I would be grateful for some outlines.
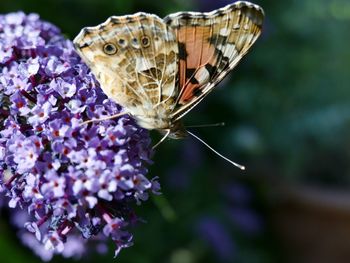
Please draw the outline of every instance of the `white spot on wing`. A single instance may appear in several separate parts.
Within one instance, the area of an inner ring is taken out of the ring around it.
[[[196,80],[201,84],[204,83],[208,82],[210,78],[210,75],[208,71],[205,67],[203,67],[198,70],[198,71],[195,75]]]
[[[248,31],[250,27],[249,24],[245,24],[243,27],[244,30]]]
[[[228,36],[230,32],[230,30],[226,28],[222,28],[219,33],[221,36]]]
[[[223,56],[226,57],[230,57],[234,56],[237,52],[237,50],[234,44],[227,44],[224,49],[224,51]]]
[[[139,72],[147,70],[151,68],[153,66],[149,65],[149,64],[147,59],[142,57],[138,57],[137,59],[136,57],[136,71]]]

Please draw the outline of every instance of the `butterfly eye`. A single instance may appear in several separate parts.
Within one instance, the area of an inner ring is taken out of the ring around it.
[[[141,39],[141,43],[143,47],[148,47],[150,44],[150,40],[148,36],[143,36]]]
[[[115,55],[113,54],[117,53],[117,49],[115,45],[110,43],[108,43],[104,45],[103,49],[104,53],[106,53],[108,55]]]

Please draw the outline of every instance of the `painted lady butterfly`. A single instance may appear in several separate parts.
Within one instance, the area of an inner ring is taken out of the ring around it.
[[[125,113],[133,116],[141,127],[148,129],[155,129],[165,134],[164,139],[168,136],[176,139],[184,137],[188,134],[180,119],[199,103],[237,64],[260,35],[264,16],[262,8],[252,3],[240,1],[208,13],[192,12],[182,12],[171,14],[162,19],[153,14],[139,13],[123,16],[112,16],[105,22],[95,27],[84,28],[74,40],[75,47],[82,58],[89,66],[100,83],[103,90],[112,100],[124,107]]]

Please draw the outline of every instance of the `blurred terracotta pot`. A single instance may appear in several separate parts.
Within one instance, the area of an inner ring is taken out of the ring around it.
[[[350,192],[342,192],[326,190],[314,187],[296,186],[280,187],[277,195],[272,198],[272,224],[284,250],[285,258],[291,263],[350,263]]]

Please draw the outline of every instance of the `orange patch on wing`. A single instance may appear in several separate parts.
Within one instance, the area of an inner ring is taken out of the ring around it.
[[[213,57],[215,51],[215,47],[211,44],[210,44],[209,40],[212,35],[211,28],[207,27],[194,26],[192,27],[183,27],[178,30],[178,41],[185,44],[187,55],[188,55],[186,60],[187,64],[187,68],[196,68],[199,66],[207,63],[209,59]]]
[[[215,61],[215,46],[210,43],[209,41],[212,36],[212,31],[211,27],[205,26],[188,26],[179,28],[177,34],[178,38],[178,42],[183,43],[185,50],[184,50],[187,55],[184,61],[182,58],[179,62],[179,83],[181,92],[181,96],[179,102],[182,103],[189,101],[193,97],[194,91],[202,86],[207,83],[192,83],[191,79],[194,78],[199,69],[209,63],[212,64],[213,61]],[[192,69],[192,74],[189,76],[188,69]]]
[[[189,83],[191,84],[186,85],[186,87],[179,101],[180,103],[181,104],[182,104],[191,100],[194,96],[194,92],[197,88],[198,90],[200,86],[199,84],[193,84]]]
[[[179,76],[179,79],[180,93],[181,91],[185,85],[186,81],[186,61],[184,60],[179,60],[179,68],[178,72]]]

